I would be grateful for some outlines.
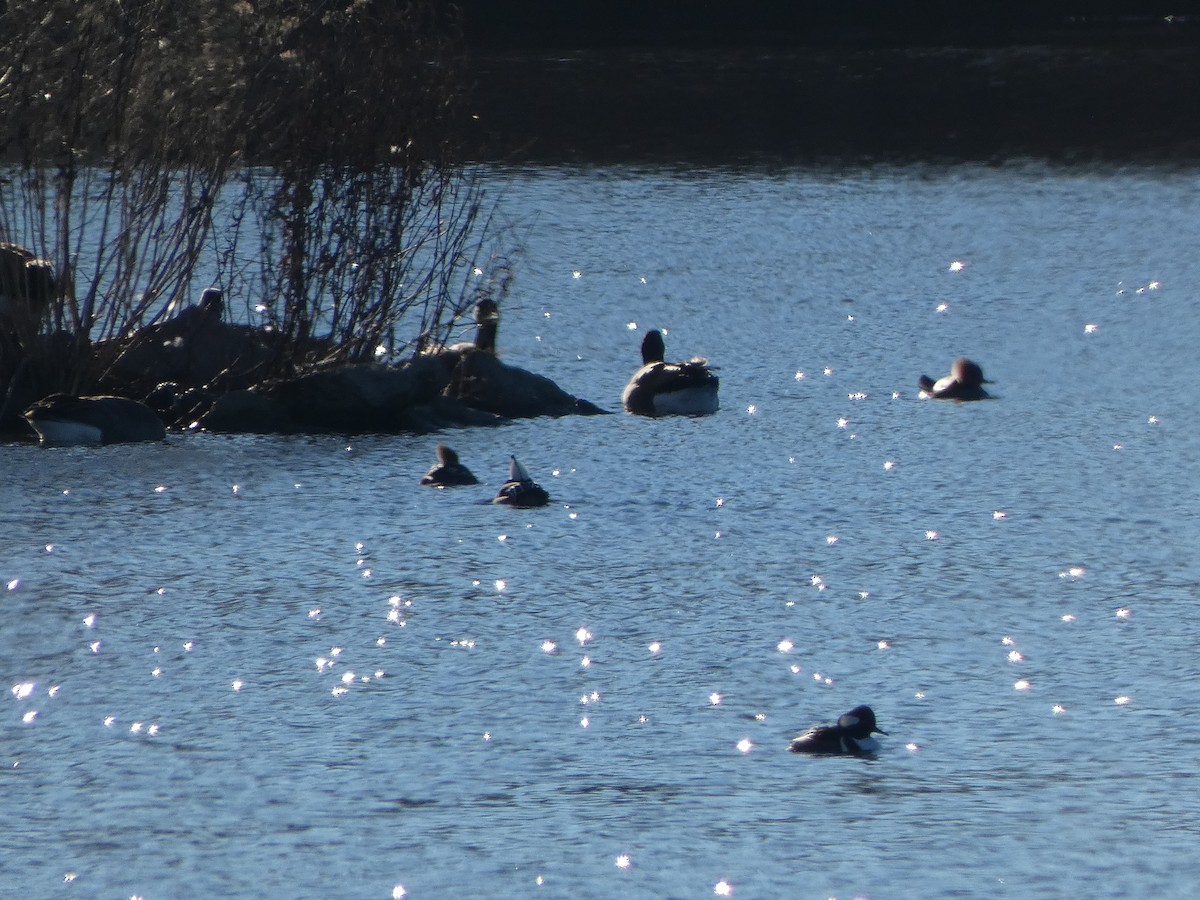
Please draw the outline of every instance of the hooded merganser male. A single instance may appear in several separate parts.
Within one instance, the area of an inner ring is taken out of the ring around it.
[[[990,399],[990,395],[981,385],[992,383],[984,378],[981,366],[966,357],[959,357],[952,365],[950,374],[939,378],[936,382],[925,375],[921,375],[918,382],[919,390],[936,399],[947,399],[961,401],[968,401]]]
[[[515,456],[510,456],[509,476],[492,503],[524,508],[544,506],[549,502],[549,495],[547,491],[532,480],[525,468],[516,460]]]
[[[704,358],[696,357],[684,363],[664,363],[665,346],[661,331],[651,330],[644,337],[641,349],[643,365],[633,376],[623,391],[622,399],[625,410],[636,415],[655,416],[674,414],[695,416],[715,413],[719,407],[718,392],[719,380]]]
[[[478,480],[465,465],[460,463],[457,453],[446,445],[439,443],[436,448],[438,462],[425,473],[420,480],[420,485],[441,487],[471,485],[478,484]]]
[[[75,397],[63,394],[52,394],[29,407],[23,415],[38,434],[42,444],[60,446],[90,445],[163,440],[166,433],[164,424],[155,411],[142,402],[128,398],[112,396]]]
[[[872,737],[872,733],[888,734],[877,727],[874,713],[870,707],[865,705],[856,707],[839,718],[836,725],[814,727],[791,741],[789,751],[799,753],[868,755],[879,749],[879,743]]]

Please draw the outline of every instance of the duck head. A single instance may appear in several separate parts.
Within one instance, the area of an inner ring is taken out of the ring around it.
[[[663,362],[665,355],[665,345],[663,337],[660,331],[656,329],[646,333],[641,346],[643,365]]]
[[[888,735],[884,730],[878,728],[873,710],[869,706],[861,705],[839,717],[837,724],[851,736],[860,739],[868,737],[873,733]]]

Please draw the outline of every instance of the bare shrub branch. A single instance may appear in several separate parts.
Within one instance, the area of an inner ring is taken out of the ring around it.
[[[436,0],[196,0],[29,0],[0,7],[0,237],[50,261],[56,274],[53,298],[36,312],[35,328],[0,327],[0,389],[11,395],[20,377],[33,378],[39,391],[94,387],[136,341],[139,328],[173,314],[211,282],[243,300],[239,321],[264,324],[277,357],[264,374],[285,375],[320,366],[416,352],[440,334],[473,302],[473,269],[484,246],[481,185],[461,164],[455,139],[462,98],[459,44]]]

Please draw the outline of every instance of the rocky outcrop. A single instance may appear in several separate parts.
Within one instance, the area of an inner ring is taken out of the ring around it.
[[[225,323],[221,293],[210,288],[200,302],[163,321],[152,322],[124,339],[99,342],[89,348],[102,392],[142,400],[171,428],[249,433],[302,433],[427,432],[451,426],[493,425],[515,418],[599,414],[605,411],[566,392],[548,378],[502,362],[493,352],[497,321],[494,304],[475,313],[479,330],[476,341],[421,354],[402,365],[334,364],[291,378],[277,377],[287,359],[309,367],[333,348],[318,340],[298,350],[270,329]]]
[[[568,394],[550,379],[504,363],[493,354],[472,349],[459,352],[450,382],[444,390],[445,395],[470,407],[508,418],[522,418],[542,416],[589,415],[604,413],[596,405]]]
[[[604,413],[599,407],[566,393],[550,379],[504,363],[491,354],[469,347],[424,355],[400,366],[368,365],[345,366],[221,395],[197,425],[216,432],[338,432],[342,433],[430,431],[452,426],[496,425],[513,418]]]
[[[119,386],[132,393],[147,394],[158,384],[169,382],[185,388],[205,386],[228,390],[248,387],[256,383],[284,349],[278,334],[267,329],[226,323],[222,320],[220,291],[208,290],[198,305],[188,307],[172,318],[145,326],[137,331],[132,341],[102,342],[96,345],[96,356],[103,361],[111,343],[113,359],[104,366],[103,378],[107,386]]]

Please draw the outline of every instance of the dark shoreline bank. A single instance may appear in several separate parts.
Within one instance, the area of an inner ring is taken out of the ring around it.
[[[468,44],[480,51],[622,48],[779,47],[906,48],[948,46],[991,48],[1035,45],[1094,46],[1195,42],[1200,20],[1172,0],[858,0],[628,0],[454,0]]]
[[[888,49],[805,48],[601,49],[478,54],[472,59],[476,82],[472,111],[478,116],[471,139],[477,159],[515,163],[735,165],[764,160],[780,164],[868,164],[884,162],[994,162],[1026,157],[1067,164],[1194,164],[1200,162],[1200,121],[1185,102],[1191,86],[1200,82],[1200,54],[1192,46],[1120,45]]]

